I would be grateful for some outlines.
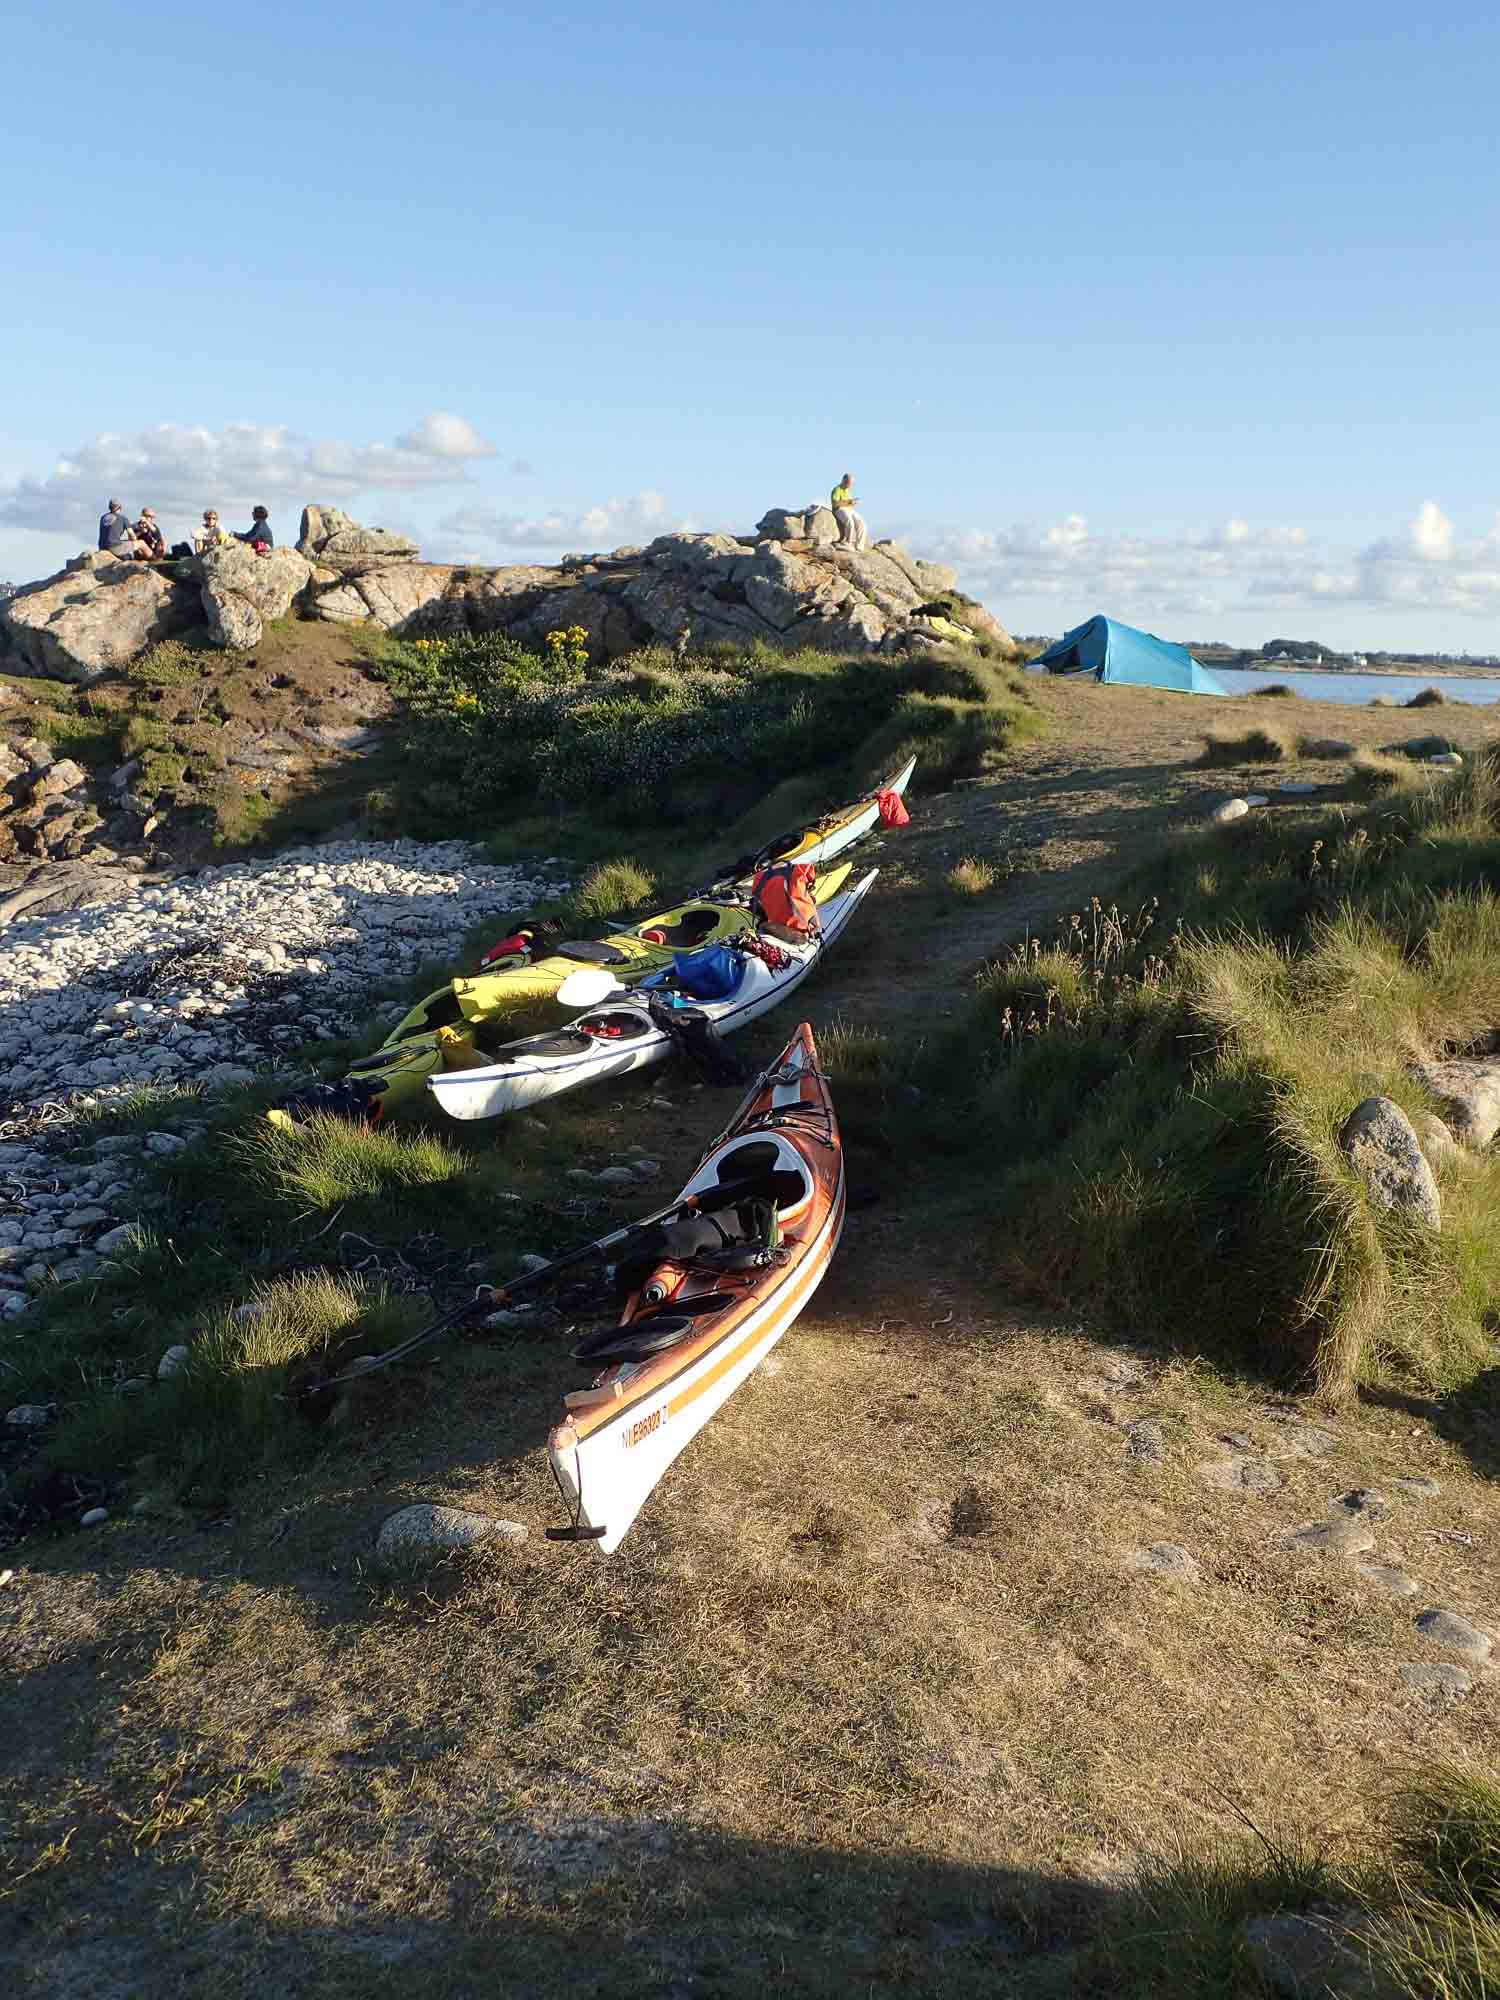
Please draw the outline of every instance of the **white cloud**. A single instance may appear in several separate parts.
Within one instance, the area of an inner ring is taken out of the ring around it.
[[[441,531],[469,543],[482,539],[506,550],[595,552],[626,544],[645,543],[664,533],[689,530],[694,523],[676,515],[659,492],[647,490],[628,498],[607,500],[579,511],[558,510],[539,516],[522,516],[483,506],[464,507],[448,515],[440,523]]]
[[[909,525],[904,534],[914,551],[947,562],[959,571],[960,581],[1005,616],[1007,605],[1025,604],[1029,615],[1073,624],[1095,610],[1108,610],[1137,622],[1197,620],[1259,608],[1310,609],[1331,604],[1372,611],[1483,614],[1500,613],[1500,514],[1488,534],[1466,543],[1435,502],[1427,501],[1403,531],[1354,550],[1316,545],[1301,526],[1284,523],[1255,524],[1238,515],[1211,529],[1168,537],[1094,534],[1077,513],[1047,527],[1024,524],[991,533]]]
[[[497,448],[481,437],[467,420],[450,412],[436,411],[426,416],[414,429],[397,440],[397,447],[404,451],[446,458],[462,459],[493,457]]]
[[[220,430],[166,423],[131,435],[103,433],[58,460],[50,474],[21,478],[0,494],[0,524],[50,533],[78,535],[90,541],[107,498],[120,497],[130,511],[150,503],[160,516],[194,521],[205,506],[215,506],[226,519],[256,504],[298,509],[308,501],[339,502],[369,490],[413,490],[468,481],[467,459],[492,451],[463,419],[435,412],[394,444],[358,445],[338,440],[307,440],[281,425],[231,424]]]
[[[1416,555],[1429,561],[1446,561],[1451,558],[1454,548],[1454,532],[1452,524],[1432,500],[1424,502],[1410,527],[1411,546]]]

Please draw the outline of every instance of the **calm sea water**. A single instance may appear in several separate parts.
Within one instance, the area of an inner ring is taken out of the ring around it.
[[[1353,672],[1227,670],[1210,667],[1228,691],[1235,694],[1250,694],[1260,687],[1284,683],[1305,698],[1364,706],[1379,695],[1399,705],[1427,686],[1438,687],[1448,700],[1490,705],[1500,701],[1500,678],[1443,674],[1415,675],[1364,674]]]

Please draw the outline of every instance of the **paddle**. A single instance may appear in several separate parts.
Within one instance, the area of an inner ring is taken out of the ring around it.
[[[556,991],[555,998],[563,1007],[588,1008],[600,1002],[613,993],[629,990],[619,984],[614,973],[605,969],[584,967],[568,975]]]
[[[543,1283],[592,1254],[605,1251],[638,1233],[683,1213],[689,1204],[680,1196],[662,1208],[577,1247],[546,1264],[519,1275],[502,1286],[480,1288],[488,1296],[467,1301],[379,1356],[364,1357],[346,1370],[306,1391],[303,1399],[309,1401],[348,1382],[359,1379],[408,1356],[482,1308],[487,1313],[498,1310],[522,1292]]]

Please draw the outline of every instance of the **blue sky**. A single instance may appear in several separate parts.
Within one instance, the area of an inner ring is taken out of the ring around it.
[[[1013,630],[1056,631],[1099,609],[1186,636],[1311,633],[1337,642],[1500,650],[1500,489],[1493,404],[1500,325],[1500,152],[1494,141],[1500,26],[1477,0],[1426,11],[1388,4],[1014,5],[573,5],[564,10],[309,5],[292,12],[102,5],[65,17],[25,0],[7,28],[8,104],[0,151],[10,203],[0,321],[0,576],[37,576],[83,544],[111,491],[183,533],[204,504],[235,517],[263,499],[284,534],[307,498],[417,532],[426,553],[505,561],[615,544],[682,523],[747,530],[768,505],[800,505],[852,467],[872,531],[949,560]]]

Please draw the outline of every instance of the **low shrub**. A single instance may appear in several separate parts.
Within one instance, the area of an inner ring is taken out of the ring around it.
[[[657,647],[593,669],[565,633],[546,658],[498,635],[417,641],[384,661],[412,740],[415,798],[450,823],[486,826],[540,811],[583,809],[621,825],[678,826],[736,818],[774,786],[801,773],[818,773],[825,801],[870,773],[884,777],[908,742],[922,746],[921,782],[940,785],[977,771],[1019,735],[1040,728],[1018,674],[980,659],[909,658],[711,651],[681,657]]]
[[[1408,709],[1418,709],[1445,704],[1446,697],[1443,691],[1429,684],[1400,705]]]
[[[1254,698],[1300,698],[1297,690],[1285,683],[1272,683],[1252,691]]]

